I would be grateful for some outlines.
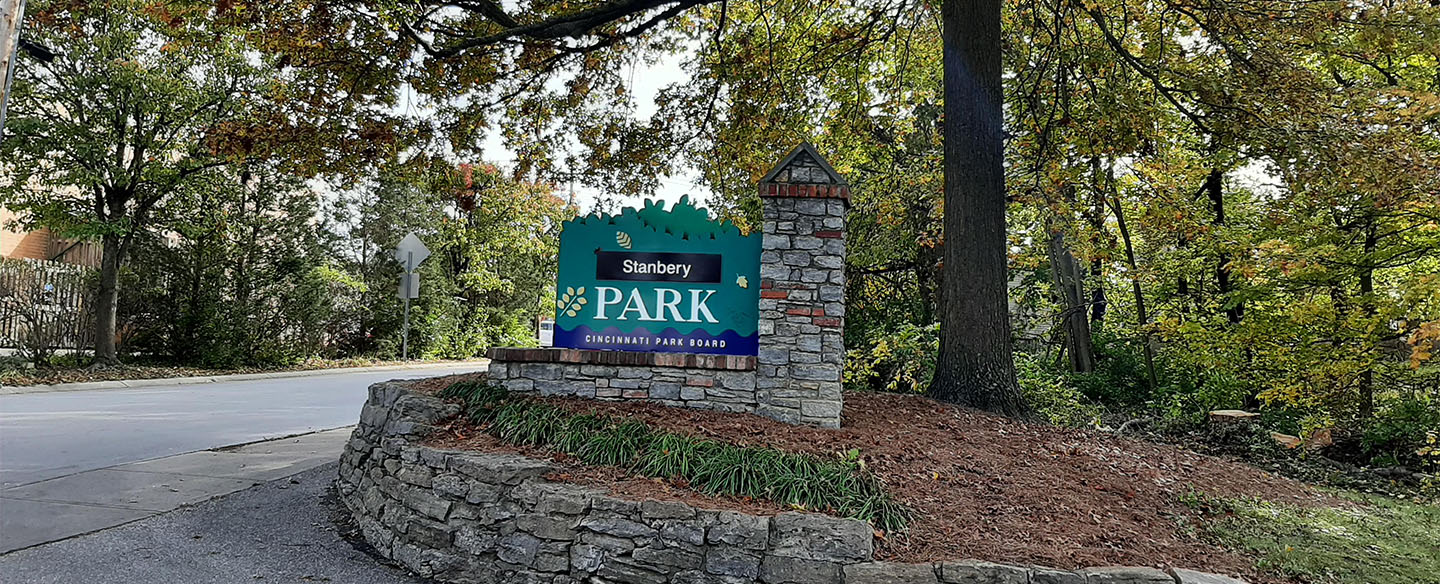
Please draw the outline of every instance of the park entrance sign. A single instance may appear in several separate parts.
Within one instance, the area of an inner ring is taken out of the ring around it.
[[[668,210],[659,202],[647,201],[642,209],[627,208],[617,215],[593,214],[566,221],[561,231],[554,341],[556,347],[583,349],[737,355],[756,355],[758,344],[757,334],[761,235],[744,235],[733,224],[711,220],[707,212],[683,197]]]
[[[787,422],[839,427],[843,406],[846,220],[850,186],[810,144],[800,144],[757,183],[762,219],[752,234],[742,234],[735,226],[713,220],[685,197],[670,208],[654,202],[613,215],[595,214],[566,221],[561,230],[553,348],[491,347],[487,379],[513,393],[619,400],[644,400],[674,406],[752,413]]]

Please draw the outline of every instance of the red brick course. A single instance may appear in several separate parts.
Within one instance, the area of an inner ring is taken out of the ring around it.
[[[759,185],[758,194],[762,197],[828,198],[835,198],[844,200],[848,202],[850,197],[850,191],[848,185],[783,184],[768,183]]]

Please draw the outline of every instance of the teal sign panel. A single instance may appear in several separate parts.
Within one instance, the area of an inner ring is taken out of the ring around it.
[[[743,235],[733,224],[711,220],[707,212],[683,197],[667,211],[661,202],[647,201],[642,209],[626,208],[619,215],[593,214],[566,221],[561,228],[554,346],[585,349],[742,355],[756,355],[758,344],[758,311],[761,235]]]

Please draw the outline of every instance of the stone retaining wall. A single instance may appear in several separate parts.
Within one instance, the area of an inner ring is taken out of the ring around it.
[[[907,564],[873,562],[873,531],[865,522],[807,513],[784,513],[771,517],[700,508],[673,501],[635,501],[609,495],[605,489],[552,481],[546,475],[558,469],[552,463],[516,455],[441,450],[418,444],[438,424],[458,414],[459,407],[388,382],[372,385],[359,422],[342,456],[338,490],[366,540],[379,554],[424,577],[453,583],[598,584],[990,584],[1235,584],[1236,580],[1181,570],[1162,572],[1148,568],[1102,568],[1074,572],[969,561]]]
[[[490,350],[489,378],[514,393],[537,393],[544,396],[564,395],[603,399],[656,401],[667,405],[735,412],[755,412],[757,408],[757,388],[754,357],[663,353],[649,353],[563,349],[529,349],[498,348]]]

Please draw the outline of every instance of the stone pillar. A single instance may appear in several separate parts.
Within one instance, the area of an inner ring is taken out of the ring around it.
[[[849,186],[807,142],[796,148],[759,182],[758,189],[763,202],[763,240],[760,272],[762,289],[759,304],[759,344],[756,374],[757,392],[757,413],[787,422],[839,427],[842,409],[842,379],[845,353],[842,334],[845,310],[844,299],[845,215],[849,202]]]

